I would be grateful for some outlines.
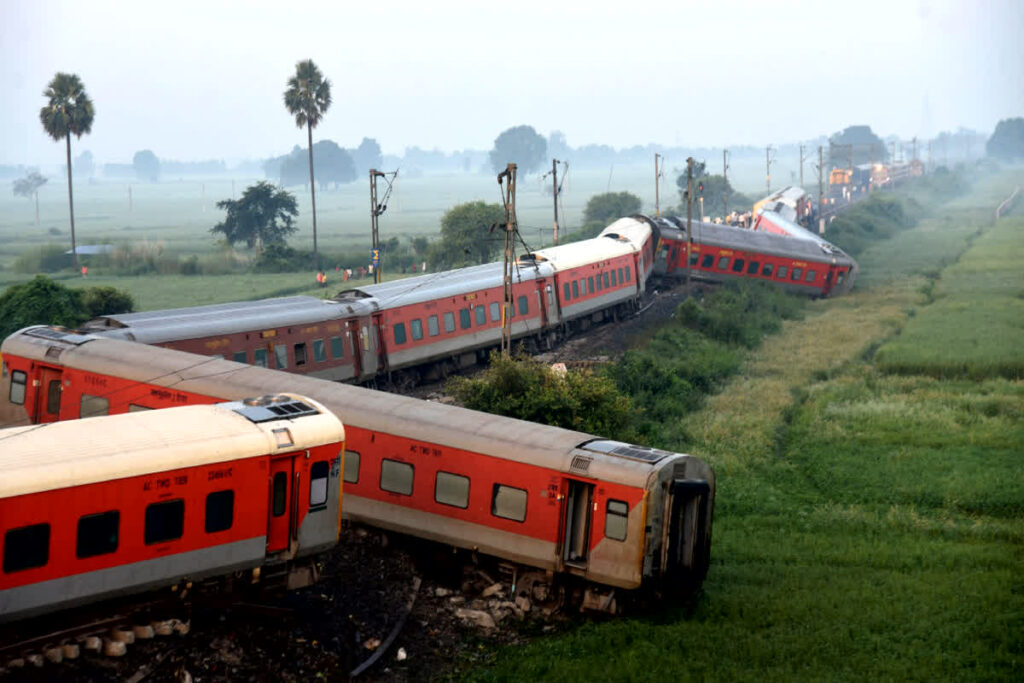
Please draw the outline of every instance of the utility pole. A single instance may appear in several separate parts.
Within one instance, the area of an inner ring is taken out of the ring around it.
[[[768,145],[766,148],[766,190],[770,195],[770,183],[771,177],[770,170],[773,160],[771,157],[772,146]]]
[[[663,173],[664,157],[657,152],[655,155],[655,199],[656,217],[660,217],[660,180]]]
[[[916,136],[912,138],[912,160],[917,160],[917,140]]]
[[[371,259],[375,283],[380,283],[382,279],[382,270],[381,266],[382,260],[381,249],[379,237],[379,223],[378,218],[387,210],[387,203],[392,191],[394,180],[397,176],[397,171],[390,173],[381,172],[375,169],[369,169],[371,213],[371,230],[372,236]],[[392,175],[392,180],[388,183],[388,187],[382,200],[378,200],[377,179],[386,177]]]
[[[819,193],[818,209],[819,227],[819,234],[824,234],[823,199],[823,147],[819,145],[818,175]]]
[[[502,190],[505,212],[504,289],[502,316],[502,334],[501,351],[503,355],[508,356],[511,352],[511,315],[513,303],[513,270],[515,265],[514,252],[514,241],[517,230],[515,208],[516,176],[516,163],[508,163],[506,170],[496,176]]]
[[[723,221],[728,215],[728,183],[727,172],[729,169],[727,158],[728,153],[727,149],[723,149],[723,177],[724,181],[723,186]]]
[[[799,175],[800,179],[800,187],[803,188],[804,184],[804,163],[805,159],[804,154],[804,145],[800,144],[799,148],[800,166],[800,171]]]
[[[557,165],[562,164],[564,169],[562,181],[564,183],[569,163],[552,158],[552,169],[550,173],[543,176],[541,180],[545,179],[551,174],[553,181],[554,221],[553,234],[553,241],[554,245],[558,244],[559,225],[558,220],[558,201],[562,187],[558,180],[557,171]]]
[[[849,168],[852,172],[853,168],[853,144],[851,143],[847,145],[848,149]]]
[[[133,202],[132,191],[132,187],[129,183],[128,188],[128,195],[129,209],[129,213],[132,214],[133,212]]]
[[[687,207],[687,224],[686,277],[686,291],[688,295],[690,294],[691,276],[691,268],[690,266],[693,242],[692,241],[692,229],[691,225],[692,215],[693,181],[693,169],[694,161],[692,157],[687,157],[687,189],[686,193]]]

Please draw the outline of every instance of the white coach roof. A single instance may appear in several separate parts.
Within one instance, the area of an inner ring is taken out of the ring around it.
[[[238,411],[246,409],[238,402],[213,405],[197,405],[74,420],[0,430],[0,498],[9,497],[264,455],[308,448],[344,440],[344,429],[339,419],[319,404],[302,397],[293,397],[318,410],[317,414],[255,423]],[[289,429],[291,445],[279,447],[273,429]]]

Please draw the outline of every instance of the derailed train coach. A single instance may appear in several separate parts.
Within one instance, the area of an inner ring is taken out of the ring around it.
[[[615,612],[628,597],[685,595],[700,586],[709,566],[715,485],[713,470],[698,457],[621,443],[587,434],[213,358],[163,348],[42,327],[24,329],[4,341],[0,401],[0,419],[5,425],[36,423],[194,403],[208,403],[287,391],[307,396],[325,406],[345,424],[346,449],[343,472],[344,515],[354,521],[498,558],[515,572],[517,589],[535,601],[570,594],[588,608]]]

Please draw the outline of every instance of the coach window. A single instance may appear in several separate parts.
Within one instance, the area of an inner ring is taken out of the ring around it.
[[[585,278],[580,278],[579,281],[580,285],[580,289],[583,296],[585,296],[593,290],[588,290],[586,280]]]
[[[404,323],[396,323],[393,327],[393,333],[395,344],[398,345],[404,344],[407,340],[405,327]]]
[[[145,512],[145,520],[144,541],[146,545],[150,545],[181,538],[183,534],[184,524],[184,499],[176,499],[168,501],[155,503],[148,505]]]
[[[516,308],[514,300],[508,307],[509,311],[509,317],[513,319],[516,315]]]
[[[546,290],[548,301],[548,305],[553,307],[555,302],[554,301],[554,289],[552,285],[546,285]]]
[[[629,282],[631,281],[631,277],[630,266],[626,265],[628,266],[625,266],[625,282]]]
[[[563,299],[567,301],[571,299],[571,293],[570,284],[567,282],[563,283],[564,295]]]
[[[700,267],[705,269],[712,268],[714,261],[714,255],[709,253],[704,255]]]
[[[3,573],[10,573],[45,566],[48,561],[50,534],[50,524],[43,523],[12,529],[6,532],[4,540]]]
[[[605,289],[609,288],[610,284],[609,279],[609,273],[604,271],[603,276],[603,281]]]
[[[468,477],[447,472],[439,471],[436,476],[435,485],[435,502],[464,509],[468,507],[468,500],[470,481]]]
[[[253,365],[261,367],[268,368],[267,357],[267,353],[266,349],[261,348],[254,351],[254,360]]]
[[[594,279],[592,275],[587,278],[587,292],[592,294],[595,290],[594,285]]]
[[[463,308],[459,310],[460,326],[461,329],[470,329],[472,325],[472,319],[470,311],[468,308]]]
[[[311,509],[325,507],[328,499],[328,484],[330,467],[328,461],[318,461],[313,463],[310,469],[310,488],[309,505]]]
[[[339,359],[343,357],[344,351],[343,339],[340,336],[330,337],[329,341],[331,350],[331,354],[334,359]]]
[[[579,291],[578,281],[573,280],[572,285],[572,298],[575,299],[580,296]]]
[[[732,269],[734,272],[741,273],[743,270],[746,263],[744,259],[736,258],[733,263]]]
[[[304,343],[298,343],[294,345],[294,350],[295,366],[306,365],[306,344]]]
[[[622,541],[626,540],[628,521],[628,506],[626,502],[615,500],[608,500],[606,508],[605,527],[605,536],[614,540]]]
[[[695,251],[689,254],[689,264],[692,268],[697,266],[700,254]]]
[[[81,559],[115,552],[118,548],[119,526],[119,512],[115,510],[80,517],[77,525],[76,546],[76,557]]]
[[[418,318],[410,321],[410,327],[412,339],[415,341],[423,339],[423,330],[422,321]]]
[[[761,275],[767,277],[771,277],[773,273],[774,266],[770,263],[765,263],[762,269]]]
[[[603,290],[602,281],[602,277],[600,273],[599,272],[596,276],[596,291],[600,292],[601,291]]]
[[[490,318],[492,322],[500,321],[501,317],[501,313],[500,306],[498,302],[490,302]]]
[[[285,515],[288,490],[288,475],[284,472],[276,472],[272,480],[272,508],[271,512],[273,517],[280,517]]]
[[[80,417],[85,418],[85,417],[104,416],[109,413],[109,401],[106,397],[82,394],[80,405]]]
[[[357,483],[359,478],[360,460],[360,453],[346,449],[344,453],[343,481],[347,483]]]
[[[445,332],[448,333],[455,331],[455,323],[454,314],[451,312],[445,312],[443,315]]]
[[[234,490],[228,489],[213,492],[207,495],[205,505],[205,533],[213,533],[228,530],[233,526]]]
[[[493,487],[491,515],[523,523],[526,515],[527,491],[525,490],[495,483]]]
[[[717,268],[720,270],[724,270],[728,268],[729,264],[730,258],[726,256],[721,256],[718,261]]]
[[[274,347],[274,354],[276,366],[277,369],[287,369],[288,363],[287,345],[279,344]]]
[[[619,284],[624,285],[626,281],[624,277],[623,269],[622,268],[618,268],[618,274]]]
[[[476,325],[481,326],[486,325],[487,319],[487,311],[485,306],[481,305],[477,305],[474,310]]]
[[[756,275],[758,272],[760,265],[760,261],[751,261],[748,265],[747,270],[747,274]]]
[[[380,489],[408,496],[412,494],[413,486],[414,469],[411,464],[383,458],[381,468]]]
[[[232,358],[233,361],[241,363],[248,363],[247,352],[244,350],[241,351],[237,351],[233,353]]]
[[[316,340],[313,340],[312,345],[314,361],[318,363],[326,361],[326,352],[324,342],[321,338]]]
[[[780,279],[785,279],[787,274],[788,269],[787,266],[779,266],[776,273],[776,277]]]
[[[805,277],[805,282],[811,282],[815,281],[816,277],[816,270],[808,270]]]
[[[21,371],[13,371],[11,381],[9,398],[12,404],[24,405],[26,392],[27,376],[25,372]]]
[[[615,269],[610,270],[610,276],[611,286],[615,288],[618,284],[616,275],[617,273]]]
[[[528,314],[529,310],[528,303],[528,299],[526,295],[520,295],[518,300],[519,313],[524,316]]]
[[[798,267],[793,267],[791,275],[791,280],[795,281],[799,281],[802,276],[802,269]]]
[[[437,336],[439,333],[439,324],[437,315],[432,315],[428,317],[428,331],[430,336]]]
[[[62,384],[60,379],[49,381],[47,389],[47,405],[46,409],[47,413],[55,415],[59,414],[62,389]]]

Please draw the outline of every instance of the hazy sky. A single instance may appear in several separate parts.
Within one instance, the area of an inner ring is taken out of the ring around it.
[[[45,86],[58,70],[80,75],[97,108],[92,133],[72,145],[75,153],[90,148],[99,162],[129,162],[135,151],[148,148],[164,159],[256,159],[285,152],[306,139],[282,105],[282,93],[298,59],[312,58],[332,82],[333,105],[313,135],[354,148],[364,136],[376,138],[386,153],[400,153],[407,145],[445,149],[489,149],[498,133],[512,125],[531,124],[542,134],[561,129],[572,146],[598,142],[619,147],[650,143],[693,146],[784,143],[832,133],[850,124],[869,123],[878,134],[925,137],[960,125],[990,132],[999,119],[1024,113],[1024,0],[861,0],[857,2],[732,0],[607,2],[403,0],[375,2],[141,2],[0,0],[0,164],[59,164],[64,148],[46,137],[37,119]]]

